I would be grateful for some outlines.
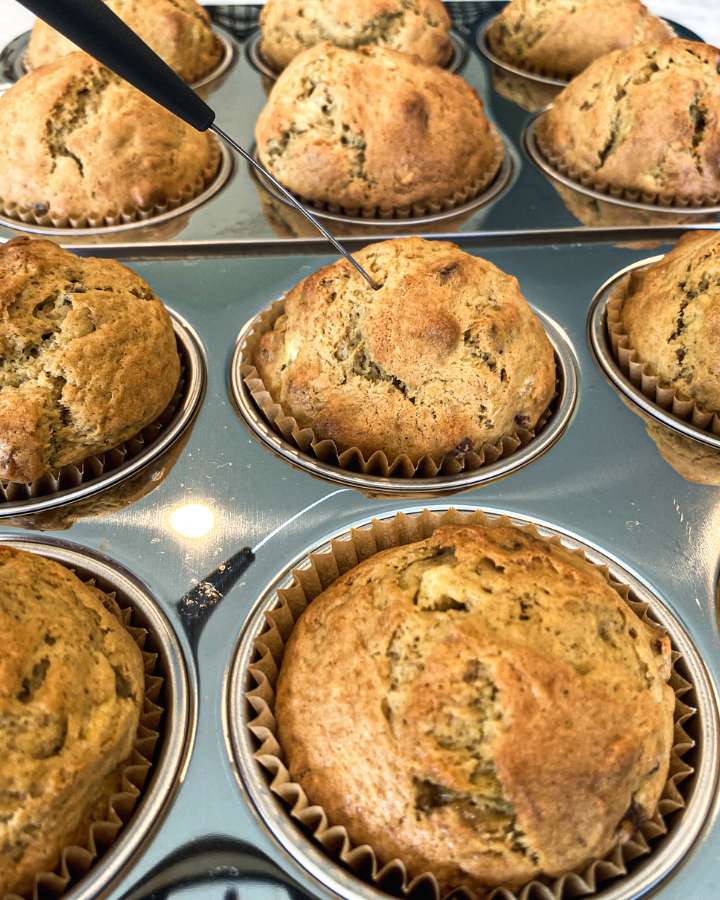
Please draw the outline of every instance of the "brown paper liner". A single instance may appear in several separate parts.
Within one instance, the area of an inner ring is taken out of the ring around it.
[[[484,192],[498,176],[505,156],[505,150],[503,142],[496,130],[491,125],[491,135],[493,143],[493,156],[485,174],[468,185],[455,191],[452,196],[441,202],[416,203],[403,206],[383,208],[376,206],[348,206],[332,203],[326,203],[298,194],[293,195],[312,210],[355,217],[360,217],[370,220],[384,220],[403,219],[436,215],[458,208]]]
[[[292,818],[307,831],[335,862],[341,863],[360,877],[395,896],[413,896],[416,890],[441,900],[441,893],[435,877],[429,871],[411,876],[403,862],[397,858],[382,864],[370,845],[354,846],[344,826],[331,823],[322,807],[313,804],[300,785],[292,781],[283,759],[274,713],[275,688],[286,643],[300,614],[315,598],[342,574],[379,551],[428,538],[440,525],[493,524],[482,511],[466,512],[451,509],[443,513],[426,510],[413,516],[400,513],[388,520],[373,520],[369,526],[351,530],[350,534],[331,541],[330,549],[313,553],[294,570],[290,587],[278,589],[278,605],[266,614],[266,626],[255,640],[253,661],[248,668],[249,682],[256,685],[247,690],[247,726],[258,744],[254,758],[264,771],[273,793],[282,800]],[[675,693],[675,733],[668,778],[655,815],[604,857],[557,878],[534,880],[519,889],[500,887],[488,890],[487,900],[559,900],[595,892],[601,882],[628,874],[628,863],[651,852],[651,842],[668,832],[667,818],[687,805],[678,786],[695,771],[682,758],[695,744],[683,726],[697,711],[681,700],[693,687],[678,671],[683,656],[673,648],[670,684]],[[647,604],[633,596],[630,588],[615,579],[605,567],[592,563],[643,621],[658,632],[664,631],[652,618]],[[518,526],[554,544],[562,543],[559,537],[544,538],[532,525]],[[477,896],[471,888],[455,888],[448,896],[464,891],[469,897]],[[506,517],[500,517],[497,524],[512,524]],[[582,549],[572,551],[586,559]]]
[[[629,338],[623,326],[621,313],[631,275],[626,275],[612,290],[607,303],[607,332],[613,354],[621,370],[645,397],[674,416],[716,436],[720,436],[720,412],[705,409],[693,400],[679,394],[671,387],[665,384],[653,372],[651,367],[642,362],[637,352],[631,347]]]
[[[162,721],[164,710],[162,703],[162,690],[164,682],[158,653],[145,649],[149,635],[148,630],[135,624],[132,607],[120,607],[113,592],[103,594],[103,602],[123,623],[142,653],[145,671],[145,694],[136,737],[131,754],[119,773],[120,789],[110,795],[102,818],[92,821],[87,829],[87,836],[83,843],[69,845],[62,850],[59,861],[52,872],[37,873],[31,894],[26,895],[6,894],[0,900],[46,900],[51,897],[61,897],[69,887],[84,877],[92,867],[110,848],[119,833],[130,819],[136,807],[153,764],[156,748],[162,737]],[[88,584],[95,586],[94,579],[82,579]]]
[[[78,462],[52,471],[31,482],[13,482],[0,479],[0,511],[3,503],[9,503],[44,497],[63,491],[79,487],[83,484],[94,480],[121,467],[134,459],[154,443],[172,421],[184,396],[187,380],[187,361],[182,344],[178,340],[178,350],[180,358],[181,368],[178,384],[169,404],[159,417],[135,435],[116,447]]]
[[[696,195],[673,193],[666,194],[645,192],[619,187],[597,177],[597,173],[588,173],[567,162],[544,136],[541,126],[542,115],[536,121],[534,133],[537,146],[540,152],[550,166],[579,185],[602,193],[611,198],[636,203],[654,205],[661,209],[699,209],[720,204],[720,190],[710,195]]]
[[[274,400],[253,363],[259,343],[263,335],[272,329],[276,321],[284,313],[284,299],[280,299],[257,317],[253,328],[246,335],[242,348],[243,361],[239,372],[257,407],[265,418],[282,438],[309,456],[313,456],[322,462],[347,470],[382,477],[407,478],[430,478],[456,475],[464,471],[473,471],[508,456],[531,441],[552,416],[558,396],[557,392],[535,430],[518,427],[513,433],[503,436],[496,443],[478,446],[467,452],[449,453],[434,456],[426,455],[415,460],[405,453],[390,459],[381,449],[366,457],[358,447],[342,449],[331,439],[318,439],[311,427],[303,427]]]
[[[50,210],[41,213],[36,206],[25,206],[12,202],[6,202],[0,196],[0,215],[20,223],[33,225],[44,228],[83,228],[102,229],[130,223],[141,223],[178,208],[194,199],[204,192],[216,178],[220,169],[221,151],[216,138],[210,137],[210,158],[206,166],[193,182],[186,185],[174,196],[166,197],[163,201],[146,208],[128,206],[122,210],[112,209],[103,213],[81,214],[71,216],[55,214]]]

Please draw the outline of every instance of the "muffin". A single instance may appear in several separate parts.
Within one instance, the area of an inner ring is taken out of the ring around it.
[[[404,238],[369,245],[355,256],[381,287],[374,292],[348,262],[342,259],[306,277],[285,297],[284,312],[260,341],[253,360],[263,384],[286,414],[294,417],[300,427],[311,427],[317,440],[333,440],[340,449],[357,447],[366,458],[381,450],[389,460],[405,453],[415,462],[424,457],[463,454],[517,432],[518,428],[532,430],[541,421],[554,395],[556,379],[554,352],[543,328],[519,290],[518,282],[485,260],[469,255],[451,243]]]
[[[449,36],[451,22],[441,0],[338,0],[268,0],[260,14],[261,41],[260,52],[270,66],[279,71],[285,68],[299,53],[324,41],[349,49],[377,45],[417,56],[424,64],[445,65],[452,57],[452,46]]]
[[[681,238],[674,249],[659,262],[646,269],[634,272],[630,279],[620,311],[620,324],[627,337],[627,344],[635,353],[644,370],[652,374],[660,384],[682,398],[691,400],[705,411],[720,413],[720,249],[720,232],[692,232]]]
[[[212,30],[210,19],[203,7],[194,0],[105,0],[108,6],[160,56],[184,80],[191,83],[201,79],[217,67],[223,54],[222,44]],[[39,18],[34,24],[25,60],[27,69],[33,70],[59,59],[78,49],[75,45]]]
[[[485,115],[483,104],[473,89],[460,77],[419,62],[404,54],[376,46],[347,50],[323,43],[298,55],[278,79],[256,124],[256,144],[261,163],[289,190],[313,204],[336,206],[370,216],[414,208],[415,212],[450,208],[476,195],[494,179],[502,160],[502,142]]]
[[[660,19],[652,15],[640,0],[512,0],[494,20],[487,32],[487,44],[497,57],[519,68],[532,72],[569,78],[581,72],[596,59],[614,50],[622,50],[638,44],[664,41],[673,36],[673,30]]]
[[[537,121],[537,141],[544,156],[559,169],[582,183],[617,194],[631,192],[634,197],[668,203],[703,205],[720,196],[720,69],[720,51],[705,44],[676,39],[657,45],[647,45],[611,53],[596,61],[563,90],[551,108]]]
[[[77,257],[48,241],[19,238],[0,246],[0,369],[0,478],[16,482],[30,482],[49,472],[120,445],[158,417],[169,404],[179,381],[180,365],[172,323],[166,309],[144,280],[114,260]]]
[[[0,208],[15,219],[26,213],[55,221],[102,220],[109,215],[131,214],[166,204],[176,198],[200,193],[217,169],[219,158],[217,146],[209,134],[196,131],[85,54],[78,51],[23,77],[0,98]]]
[[[94,586],[84,583],[60,564],[36,555],[0,546],[0,577],[4,586],[0,597],[0,632],[3,636],[3,651],[0,655],[0,826],[0,896],[31,893],[35,875],[52,870],[58,864],[63,848],[88,841],[89,824],[107,815],[107,801],[120,787],[120,774],[132,751],[143,706],[144,666],[140,650],[112,610],[112,601]]]
[[[369,844],[381,865],[395,858],[405,863],[410,879],[428,871],[437,877],[442,897],[462,884],[482,897],[493,885],[516,887],[539,875],[557,876],[602,856],[654,814],[668,776],[674,729],[674,693],[669,685],[671,650],[667,636],[643,623],[600,570],[580,556],[525,529],[499,524],[441,526],[427,539],[379,552],[339,577],[308,605],[293,629],[282,658],[274,710],[278,737],[291,780],[303,789],[309,805],[322,807],[331,825],[344,825],[353,845]]]

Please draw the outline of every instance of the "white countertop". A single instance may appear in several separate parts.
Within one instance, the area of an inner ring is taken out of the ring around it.
[[[720,0],[646,0],[646,5],[654,12],[674,20],[686,26],[702,36],[705,41],[720,46]],[[14,0],[0,0],[0,46],[31,27],[33,16]],[[235,0],[240,5],[251,5],[250,0]],[[227,4],[233,0],[223,0]]]

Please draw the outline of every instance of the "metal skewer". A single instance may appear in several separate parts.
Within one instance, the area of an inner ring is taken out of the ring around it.
[[[199,131],[211,130],[267,179],[333,246],[361,275],[374,291],[380,287],[342,244],[320,223],[314,215],[238,143],[215,124],[215,112],[134,32],[101,0],[20,0],[21,4],[107,67],[159,104]]]

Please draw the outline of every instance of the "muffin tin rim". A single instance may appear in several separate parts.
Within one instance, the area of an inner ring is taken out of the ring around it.
[[[273,793],[254,756],[256,750],[248,725],[246,694],[247,671],[253,655],[253,642],[266,625],[265,614],[276,605],[278,589],[291,583],[293,570],[302,567],[312,554],[322,553],[330,544],[357,529],[368,528],[374,520],[388,520],[402,513],[409,516],[421,515],[425,510],[441,513],[451,509],[482,512],[492,521],[506,517],[514,525],[535,527],[543,537],[559,537],[564,546],[581,550],[592,563],[604,566],[622,583],[628,585],[638,598],[649,604],[652,616],[664,626],[685,661],[697,699],[696,714],[698,722],[697,758],[681,823],[658,841],[658,847],[627,875],[618,877],[588,896],[602,900],[627,900],[640,895],[662,881],[665,885],[711,828],[718,813],[718,783],[720,776],[714,763],[720,746],[719,697],[700,652],[678,614],[633,567],[592,540],[538,516],[479,504],[430,503],[423,506],[399,507],[359,518],[324,535],[286,562],[254,598],[234,646],[224,678],[222,712],[226,748],[240,786],[261,826],[291,861],[332,895],[355,900],[386,900],[393,896],[360,879],[304,835],[281,800]]]
[[[640,260],[623,268],[608,278],[595,293],[590,304],[587,321],[588,340],[596,363],[615,390],[629,401],[643,413],[649,416],[663,426],[690,439],[703,444],[716,450],[720,450],[720,436],[714,434],[680,418],[667,411],[642,393],[621,370],[609,344],[607,333],[607,308],[611,290],[621,279],[631,272],[660,262],[665,255],[661,254]]]
[[[156,439],[128,462],[120,465],[109,472],[77,486],[22,500],[0,502],[0,529],[4,519],[36,515],[59,507],[70,506],[97,494],[102,494],[134,476],[168,451],[184,434],[199,413],[207,386],[207,358],[204,346],[194,327],[181,315],[166,304],[165,308],[170,316],[175,336],[182,344],[189,363],[184,394],[171,421]]]
[[[686,216],[691,220],[693,216],[707,216],[720,213],[720,204],[704,206],[667,206],[639,201],[633,201],[594,189],[572,179],[554,167],[543,155],[537,143],[535,132],[540,118],[553,104],[549,104],[541,110],[530,115],[523,129],[520,141],[521,145],[529,159],[542,174],[581,194],[609,204],[662,215]],[[591,233],[597,229],[587,228]],[[711,226],[716,223],[707,223]]]
[[[283,71],[275,71],[264,59],[260,51],[260,41],[263,34],[259,26],[244,39],[244,50],[247,61],[257,73],[275,82]],[[463,67],[467,59],[469,48],[467,41],[455,29],[451,29],[448,34],[453,50],[453,56],[449,63],[441,68],[453,74],[457,74]]]
[[[431,478],[410,478],[386,477],[348,470],[313,457],[286,441],[272,426],[257,407],[241,374],[242,359],[245,339],[265,310],[258,312],[247,321],[239,333],[231,356],[228,375],[230,397],[238,417],[260,443],[288,463],[324,480],[378,494],[414,496],[455,492],[479,486],[512,474],[539,459],[560,440],[570,423],[576,408],[579,394],[579,368],[576,354],[569,336],[557,322],[536,306],[529,304],[541,323],[552,345],[563,388],[554,411],[534,438],[508,455],[500,457],[497,461],[466,472]]]
[[[131,816],[107,851],[101,854],[85,875],[62,894],[62,900],[91,900],[111,888],[140,854],[167,812],[182,783],[191,754],[196,726],[197,704],[183,649],[175,630],[149,587],[121,563],[88,547],[62,539],[0,531],[0,546],[8,546],[48,558],[82,574],[100,578],[117,590],[122,606],[126,603],[141,614],[145,621],[142,626],[147,628],[162,658],[165,699],[160,751]]]

